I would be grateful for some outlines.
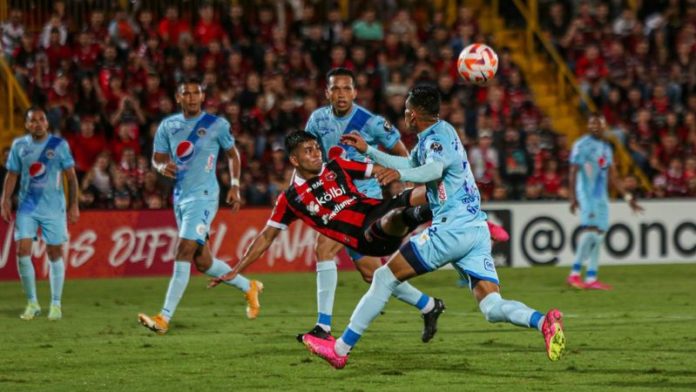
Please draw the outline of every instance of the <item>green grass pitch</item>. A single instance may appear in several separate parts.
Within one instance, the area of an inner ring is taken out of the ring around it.
[[[261,317],[252,321],[245,319],[242,294],[226,285],[206,291],[204,277],[192,278],[167,336],[156,336],[136,323],[137,312],[155,313],[161,306],[168,279],[67,280],[65,287],[63,320],[51,323],[45,318],[48,307],[48,281],[39,282],[39,296],[45,313],[29,323],[17,317],[25,305],[19,282],[0,282],[0,390],[68,390],[169,391],[208,390],[231,391],[293,390],[352,391],[480,391],[484,390],[511,391],[616,391],[696,390],[696,265],[604,267],[600,277],[616,287],[611,292],[580,292],[564,286],[565,268],[500,269],[504,297],[519,300],[543,312],[555,305],[564,312],[568,350],[562,361],[547,361],[542,336],[537,332],[509,325],[486,323],[467,289],[458,288],[454,271],[442,271],[412,280],[417,287],[446,301],[447,310],[440,320],[438,336],[428,344],[420,343],[421,320],[417,311],[393,299],[356,347],[345,370],[336,371],[295,341],[295,334],[311,328],[315,319],[315,274],[287,274],[251,275],[265,282]],[[367,288],[354,271],[340,273],[334,316],[334,330],[342,332],[357,301]]]

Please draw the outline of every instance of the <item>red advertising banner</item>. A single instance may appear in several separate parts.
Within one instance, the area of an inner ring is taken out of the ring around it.
[[[132,276],[170,276],[176,251],[177,228],[172,210],[142,211],[82,211],[79,223],[69,226],[70,240],[65,244],[64,256],[68,278],[86,278]],[[263,272],[315,271],[314,247],[317,233],[300,221],[281,233],[266,253],[244,273]],[[270,214],[270,209],[246,209],[236,213],[220,209],[212,226],[210,245],[213,255],[227,262],[238,259],[265,224]],[[14,223],[0,222],[0,280],[18,280],[13,232]],[[32,254],[38,279],[48,277],[48,267],[45,255],[45,244],[41,240],[34,242]],[[339,257],[339,269],[352,268],[352,264],[342,251]]]

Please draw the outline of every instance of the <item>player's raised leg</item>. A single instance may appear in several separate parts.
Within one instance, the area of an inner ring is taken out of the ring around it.
[[[246,314],[248,319],[255,319],[258,315],[260,311],[259,295],[263,290],[263,284],[255,280],[250,280],[238,273],[233,279],[220,281],[227,285],[235,287],[244,293],[247,303]],[[232,271],[231,267],[226,263],[218,259],[212,257],[207,241],[205,245],[201,245],[194,257],[195,266],[199,272],[202,272],[211,277],[218,278]]]

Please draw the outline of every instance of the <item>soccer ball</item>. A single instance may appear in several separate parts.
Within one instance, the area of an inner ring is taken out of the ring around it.
[[[484,44],[474,43],[463,49],[459,55],[457,63],[458,74],[467,82],[478,85],[482,85],[495,76],[498,66],[498,56],[490,47]]]

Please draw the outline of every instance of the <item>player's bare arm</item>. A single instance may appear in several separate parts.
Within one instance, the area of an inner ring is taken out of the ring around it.
[[[239,262],[234,266],[230,272],[216,279],[211,280],[208,286],[210,288],[215,287],[223,281],[234,279],[237,275],[246,269],[250,265],[257,261],[271,245],[280,232],[281,230],[277,228],[269,226],[266,226],[256,237],[252,243],[247,249]]]
[[[569,192],[570,212],[574,215],[579,205],[577,200],[576,191],[576,187],[575,187],[578,169],[578,164],[571,164],[569,172]]]
[[[619,193],[628,203],[633,212],[640,212],[645,211],[643,207],[637,204],[636,198],[630,193],[626,191],[622,183],[619,179],[617,171],[615,165],[612,164],[609,169],[609,177],[610,185],[614,187]]]
[[[68,194],[68,216],[69,222],[73,224],[77,222],[80,214],[79,210],[78,201],[78,182],[74,167],[69,168],[63,171],[63,172],[67,180]]]
[[[157,152],[153,153],[152,163],[155,170],[166,177],[170,178],[175,179],[176,177],[177,168],[175,163],[171,161],[169,154]]]
[[[9,223],[11,217],[12,211],[12,207],[11,198],[16,186],[18,176],[16,172],[8,171],[5,177],[4,181],[2,197],[0,203],[0,214],[2,217],[2,219]]]
[[[236,147],[233,147],[226,151],[228,159],[228,166],[229,168],[231,181],[229,190],[226,197],[226,202],[232,206],[232,211],[237,212],[241,207],[240,185],[241,163],[239,153]]]

